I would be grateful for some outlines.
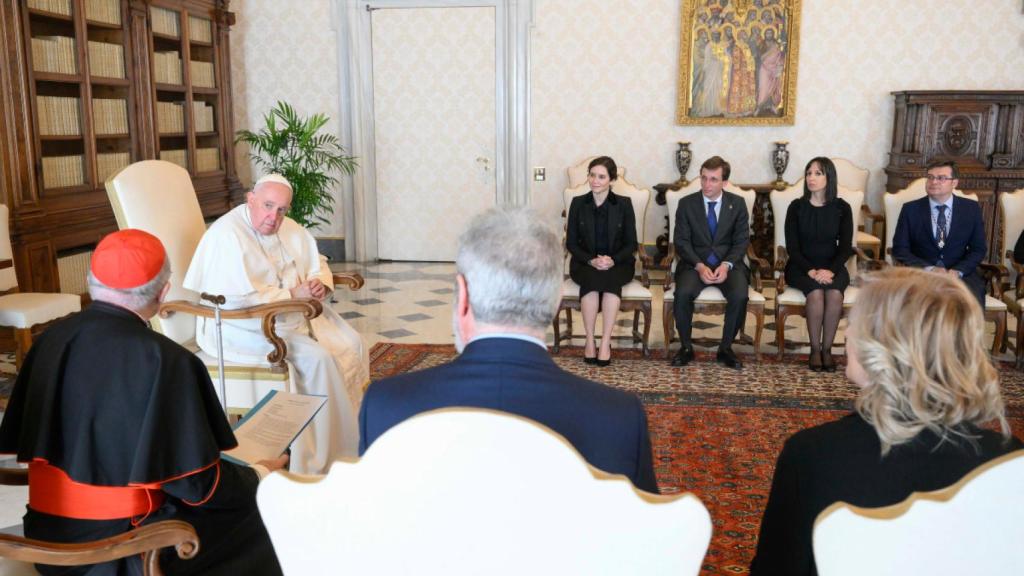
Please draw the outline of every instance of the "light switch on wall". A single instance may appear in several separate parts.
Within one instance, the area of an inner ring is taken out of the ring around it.
[[[535,181],[545,181],[546,177],[546,172],[544,167],[535,167],[533,170],[533,176]]]

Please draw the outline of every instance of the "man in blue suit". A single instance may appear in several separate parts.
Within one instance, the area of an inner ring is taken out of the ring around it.
[[[942,272],[961,278],[984,308],[985,282],[977,270],[987,252],[984,225],[978,202],[954,196],[953,191],[958,184],[958,175],[955,163],[951,161],[940,161],[928,165],[926,179],[927,197],[907,203],[902,208],[893,237],[892,254],[894,260],[904,265]]]
[[[421,412],[452,406],[496,409],[530,418],[563,435],[590,464],[604,471],[627,476],[638,489],[657,493],[645,410],[635,395],[578,377],[558,368],[549,356],[544,341],[546,329],[552,322],[560,300],[562,280],[562,249],[557,235],[532,210],[496,208],[477,216],[459,240],[453,325],[459,357],[447,364],[374,382],[365,393],[360,414],[360,454],[364,453],[374,440],[393,426]]]

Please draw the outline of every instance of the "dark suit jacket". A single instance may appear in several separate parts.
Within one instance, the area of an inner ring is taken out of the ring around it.
[[[987,251],[984,226],[979,202],[954,196],[952,218],[949,224],[949,229],[944,248],[939,248],[932,231],[932,217],[928,196],[903,205],[894,234],[892,246],[892,257],[904,265],[921,268],[934,265],[941,258],[947,269],[956,269],[965,277],[975,274],[978,266],[984,259]]]
[[[720,200],[722,203],[715,237],[711,238],[702,192],[691,194],[681,199],[677,207],[673,242],[680,261],[677,272],[694,268],[701,262],[713,268],[708,262],[708,258],[713,250],[723,262],[731,262],[734,269],[741,270],[746,269],[743,260],[749,241],[749,220],[744,199],[738,195],[723,190]]]
[[[595,204],[592,192],[576,197],[571,202],[567,219],[566,246],[572,257],[570,266],[585,265],[597,255],[596,246]],[[608,206],[608,237],[609,254],[617,265],[627,265],[632,267],[635,262],[634,254],[637,249],[637,240],[635,215],[631,201],[628,197],[620,196],[610,190],[606,202]]]
[[[842,419],[798,432],[786,441],[776,464],[771,490],[762,521],[756,554],[751,566],[750,576],[767,575],[806,576],[816,574],[812,543],[813,526],[816,516],[837,500],[862,507],[879,507],[899,503],[916,491],[933,491],[952,485],[976,467],[994,458],[1021,448],[1021,442],[1014,437],[1005,444],[1000,434],[967,426],[968,432],[977,436],[975,445],[951,435],[943,441],[935,434],[926,430],[908,443],[896,446],[883,458],[880,453],[881,445],[874,428],[855,413]]]
[[[486,338],[471,342],[459,357],[447,364],[374,382],[367,390],[360,412],[360,455],[384,432],[408,418],[425,411],[452,406],[489,408],[524,416],[547,426],[565,437],[590,464],[604,471],[627,476],[638,489],[657,493],[645,410],[635,395],[575,376],[558,368],[544,349],[533,343],[511,338]]]

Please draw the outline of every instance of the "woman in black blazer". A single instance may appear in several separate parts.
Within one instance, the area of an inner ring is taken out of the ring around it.
[[[812,371],[836,371],[831,351],[843,307],[844,292],[851,281],[845,263],[852,254],[853,223],[851,207],[838,194],[836,169],[831,160],[825,157],[816,157],[808,163],[805,170],[804,191],[802,198],[791,203],[786,214],[785,227],[786,247],[789,257],[785,272],[786,283],[802,291],[806,296],[805,313],[810,343],[809,366]]]
[[[1024,446],[1010,434],[999,387],[998,374],[985,348],[983,312],[964,283],[947,275],[914,268],[891,268],[866,277],[851,313],[847,333],[847,378],[860,388],[855,413],[836,421],[798,432],[788,439],[779,455],[750,574],[803,576],[817,574],[812,545],[813,523],[823,510],[839,500],[860,507],[879,507],[899,503],[915,492],[939,490],[953,484],[979,465]],[[993,421],[998,423],[1002,433],[980,427]]]
[[[633,279],[635,272],[635,256],[637,242],[634,210],[630,198],[613,194],[610,186],[617,178],[617,166],[610,157],[602,156],[593,160],[588,166],[588,180],[591,191],[572,200],[568,213],[566,247],[571,254],[570,276],[580,287],[580,299],[586,337],[584,362],[606,367],[611,361],[611,334],[620,305],[622,287]],[[596,317],[600,310],[603,321],[600,349],[595,344]]]

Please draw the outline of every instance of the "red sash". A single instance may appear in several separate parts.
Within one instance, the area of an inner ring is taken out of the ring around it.
[[[36,511],[60,517],[91,520],[113,520],[147,516],[161,506],[165,497],[158,485],[118,487],[98,486],[75,482],[63,471],[40,460],[29,463],[29,507]]]

